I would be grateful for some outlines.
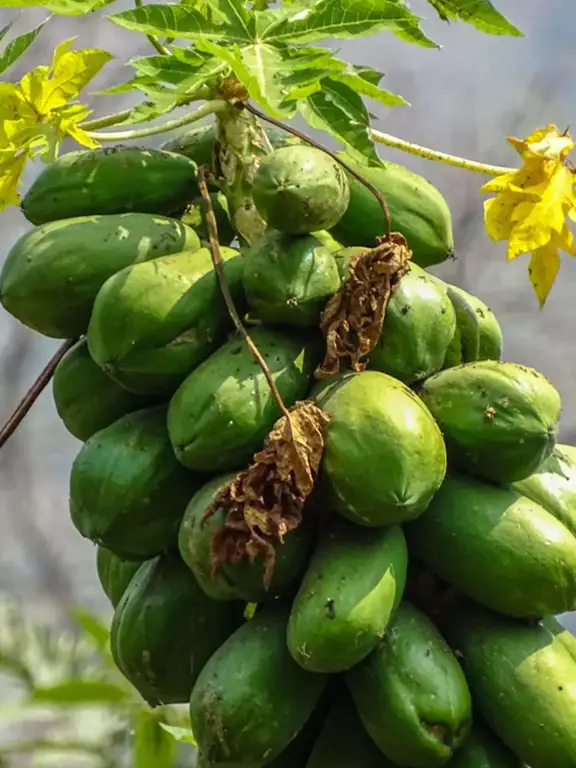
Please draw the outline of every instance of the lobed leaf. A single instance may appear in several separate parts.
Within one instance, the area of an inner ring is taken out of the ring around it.
[[[51,12],[58,15],[81,15],[89,13],[111,4],[115,0],[1,0],[1,7],[14,7],[18,8],[31,7],[42,7]]]
[[[494,35],[524,36],[522,32],[497,10],[489,0],[428,0],[443,20],[457,19],[471,24],[481,31]]]
[[[5,49],[0,56],[0,73],[4,72],[10,67],[25,53],[35,40],[41,31],[46,22],[46,19],[34,29],[24,33],[9,42]],[[1,41],[12,25],[7,25],[0,33],[0,41]]]
[[[371,68],[360,68],[348,67],[345,71],[336,73],[332,75],[333,79],[345,84],[351,88],[357,93],[373,99],[387,106],[397,106],[402,105],[406,106],[407,102],[399,95],[390,92],[379,87],[379,83],[384,75]]]
[[[33,693],[30,699],[31,703],[39,703],[74,707],[82,705],[107,704],[118,704],[130,700],[130,696],[125,689],[113,683],[102,681],[92,681],[78,678],[52,686],[37,688]]]

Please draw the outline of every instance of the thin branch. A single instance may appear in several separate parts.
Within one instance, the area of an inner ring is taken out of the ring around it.
[[[108,133],[103,133],[88,131],[85,132],[92,138],[101,142],[120,142],[143,138],[164,133],[197,121],[211,114],[225,111],[229,106],[227,102],[222,100],[215,100],[206,102],[196,110],[176,119],[151,127],[120,132]]]
[[[372,129],[370,135],[374,141],[430,160],[465,169],[474,172],[492,176],[502,175],[517,170],[516,168],[496,166],[475,161],[442,152],[418,145],[400,138]]]
[[[307,143],[319,149],[328,155],[351,175],[366,187],[377,199],[381,207],[385,217],[387,230],[386,235],[389,238],[391,234],[391,220],[389,210],[384,198],[377,188],[344,161],[335,153],[327,149],[320,143],[308,137],[298,130],[274,118],[270,117],[248,103],[241,104],[245,109],[261,119],[282,129],[296,136]]]
[[[152,46],[156,49],[159,54],[164,55],[170,56],[172,55],[171,51],[162,44],[158,39],[158,38],[151,34],[147,34],[146,36]],[[138,9],[143,6],[142,0],[135,0],[135,5]]]
[[[0,430],[0,447],[1,449],[16,430],[32,407],[42,392],[49,383],[59,362],[72,346],[76,343],[77,339],[65,341],[54,354],[8,420]]]
[[[220,288],[230,316],[236,328],[248,346],[252,354],[260,366],[266,379],[273,396],[283,416],[287,417],[289,424],[290,420],[289,412],[284,403],[268,366],[256,345],[246,330],[235,306],[226,277],[219,242],[217,223],[206,182],[205,170],[202,165],[198,170],[198,184],[204,205],[204,211],[209,237],[211,255]]]

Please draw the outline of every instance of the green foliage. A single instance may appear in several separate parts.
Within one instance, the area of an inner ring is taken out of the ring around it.
[[[36,39],[46,22],[44,21],[34,29],[19,36],[8,43],[4,50],[0,55],[0,73],[2,73],[11,67],[28,49]],[[0,42],[13,25],[9,24],[2,29],[0,33]]]

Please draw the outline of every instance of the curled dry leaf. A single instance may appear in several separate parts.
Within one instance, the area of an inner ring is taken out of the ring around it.
[[[397,288],[400,280],[409,270],[409,264],[412,254],[403,235],[399,233],[392,233],[389,238],[382,238],[374,249],[357,255],[351,259],[349,266],[349,277],[336,294],[329,300],[323,313],[320,326],[326,340],[326,354],[323,362],[316,372],[318,379],[338,374],[344,360],[353,371],[363,371],[367,365],[361,360],[374,348],[380,336],[388,301]]]
[[[324,431],[329,417],[311,401],[297,403],[290,411],[289,417],[284,416],[279,419],[266,439],[263,449],[255,455],[252,464],[219,492],[204,515],[205,520],[219,509],[226,511],[226,521],[214,535],[212,543],[212,566],[215,572],[224,564],[235,564],[247,558],[252,562],[262,555],[265,561],[264,585],[268,589],[273,574],[277,547],[283,543],[285,535],[299,526],[306,501],[313,488],[324,449]]]

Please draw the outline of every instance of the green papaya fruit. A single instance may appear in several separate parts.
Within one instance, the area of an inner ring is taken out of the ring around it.
[[[168,414],[168,431],[177,457],[185,465],[196,470],[214,472],[229,470],[245,465],[262,446],[264,440],[281,414],[262,371],[243,339],[236,337],[225,344],[192,372],[182,384],[171,399]],[[314,342],[303,342],[294,336],[264,328],[256,328],[250,335],[266,361],[283,400],[287,407],[304,398],[309,390],[315,368],[319,360],[320,350]]]
[[[100,288],[108,278],[128,265],[187,250],[195,250],[201,246],[196,233],[176,220],[160,216],[132,213],[131,214],[72,218],[43,225],[23,235],[11,249],[0,273],[0,301],[6,310],[24,324],[44,335],[57,338],[74,338],[86,332],[95,298]]]
[[[204,248],[194,252],[185,252],[128,267],[109,278],[99,291],[95,301],[87,337],[91,357],[120,385],[136,393],[172,395],[188,374],[222,344],[233,327],[213,266],[210,249]],[[224,270],[234,302],[241,312],[245,303],[242,285],[242,258],[236,251],[222,247]]]
[[[337,264],[341,280],[343,283],[349,276],[349,269],[350,261],[357,255],[366,253],[371,249],[361,246],[354,246],[350,247],[342,247],[336,251],[333,254]]]
[[[255,316],[265,322],[305,327],[319,325],[321,314],[332,295],[339,290],[341,282],[336,262],[330,251],[313,235],[297,237],[270,230],[243,254],[244,271],[243,280],[248,302]]]
[[[563,644],[569,652],[576,663],[576,636],[568,630],[553,616],[547,616],[542,619],[540,623],[549,631],[554,635],[555,639]]]
[[[462,343],[460,329],[457,322],[456,324],[453,336],[449,343],[443,363],[442,368],[448,368],[460,365],[463,361]]]
[[[343,691],[338,697],[329,713],[319,733],[311,754],[304,768],[398,768],[387,759],[369,736],[360,720],[353,702],[348,691]]]
[[[572,463],[576,464],[576,447],[566,444],[558,444],[558,448],[565,454]]]
[[[410,550],[445,580],[479,603],[495,611],[515,617],[538,617],[576,608],[576,537],[556,519],[538,504],[510,490],[461,476],[448,476],[426,511],[407,528]]]
[[[422,402],[406,385],[387,375],[376,371],[367,371],[362,373],[346,374],[322,384],[316,394],[317,403],[330,417],[325,436],[325,446],[321,468],[321,483],[334,509],[354,522],[367,526],[391,525],[413,519],[423,512],[442,483],[446,470],[446,452],[441,433],[431,415]]]
[[[534,473],[523,479],[511,484],[513,490],[539,504],[570,530],[572,534],[576,536],[576,461],[572,460],[566,452],[564,446],[558,444],[552,453],[540,466]]]
[[[52,383],[53,397],[57,413],[70,433],[79,440],[85,441],[98,431],[108,426],[121,417],[129,413],[153,404],[153,398],[134,394],[128,391],[116,383],[97,365],[89,354],[87,343],[84,338],[68,351],[59,363],[55,370]]]
[[[398,288],[389,300],[380,338],[368,358],[369,368],[386,373],[407,383],[413,383],[427,377],[441,369],[456,329],[456,317],[446,289],[432,280],[426,272],[415,264],[411,264],[409,272],[401,278]]]
[[[179,549],[184,562],[190,567],[202,589],[213,599],[241,598],[247,602],[259,603],[277,596],[290,587],[303,571],[313,545],[313,529],[308,517],[295,529],[286,534],[284,541],[277,549],[273,577],[268,590],[264,585],[266,563],[261,556],[253,562],[245,561],[235,564],[223,564],[214,572],[212,564],[212,537],[225,521],[225,513],[221,508],[204,521],[204,516],[216,493],[238,474],[234,472],[218,476],[210,480],[195,493],[187,507],[179,529]]]
[[[258,211],[270,227],[288,234],[299,235],[332,228],[346,211],[349,199],[349,184],[345,173],[341,166],[322,150],[306,145],[296,145],[278,149],[262,158],[253,183],[253,199]]]
[[[57,220],[80,216],[130,213],[173,214],[183,208],[197,192],[196,164],[184,156],[157,149],[118,146],[65,153],[44,168],[22,199],[21,208],[24,215],[32,224],[38,225]]]
[[[342,249],[342,244],[336,241],[332,235],[326,230],[320,230],[310,233],[321,242],[320,243],[332,253],[335,253]]]
[[[212,207],[216,220],[218,234],[218,238],[220,245],[228,246],[236,238],[237,234],[233,226],[230,216],[229,206],[226,196],[221,191],[211,191],[210,196]],[[196,231],[203,242],[209,242],[209,234],[203,211],[203,203],[201,197],[195,197],[186,208],[185,213],[179,218],[182,222]]]
[[[158,406],[129,414],[92,436],[84,445],[73,463],[70,480],[70,512],[74,525],[82,535],[126,558],[143,559],[152,557],[176,546],[178,527],[189,499],[198,487],[201,481],[179,463],[173,454],[166,428],[166,406]]]
[[[414,768],[431,768],[445,764],[466,737],[471,723],[471,696],[463,673],[456,658],[435,627],[426,616],[410,604],[403,601],[399,607],[380,645],[363,662],[346,673],[346,681],[351,692],[360,718],[368,733],[388,759],[402,765]]]
[[[523,479],[534,472],[554,449],[561,404],[558,392],[544,376],[533,369],[516,364],[485,360],[453,367],[431,376],[422,385],[420,396],[438,423],[444,435],[450,460],[455,467],[481,478],[504,484]]]
[[[574,713],[576,709],[576,663],[565,646],[555,635],[542,625],[530,626],[510,618],[499,616],[471,603],[462,606],[443,619],[443,631],[462,664],[474,698],[475,707],[495,733],[531,768],[572,768],[576,763],[576,730],[574,726]]]
[[[273,604],[265,608],[242,626],[216,651],[204,667],[192,691],[190,702],[191,725],[200,751],[210,763],[256,768],[269,763],[281,754],[304,727],[318,704],[328,680],[328,676],[306,672],[291,657],[286,646],[287,608],[283,605]],[[213,603],[223,607],[228,603]]]
[[[101,546],[97,546],[97,572],[99,580],[104,592],[115,609],[135,574],[143,563],[141,561],[129,560],[125,560],[106,548]]]
[[[374,186],[384,198],[390,214],[392,231],[399,231],[404,235],[413,254],[413,261],[421,267],[426,267],[440,263],[453,256],[454,246],[451,213],[446,201],[438,189],[421,176],[398,164],[383,161],[382,167],[362,166],[343,152],[342,159]],[[346,212],[331,231],[335,238],[345,246],[375,246],[377,237],[386,234],[386,222],[381,205],[374,194],[363,184],[347,173],[350,189],[350,199]]]
[[[242,622],[242,605],[220,604],[209,599],[198,586],[193,576],[177,555],[170,554],[145,562],[139,569],[122,596],[113,616],[110,644],[114,660],[119,669],[151,706],[188,702],[194,684],[206,663],[212,655]]]
[[[498,321],[492,310],[477,297],[456,286],[448,284],[447,288],[449,297],[453,304],[461,334],[462,346],[462,362],[472,362],[478,360],[500,360],[502,355],[503,339],[502,331]]]
[[[446,768],[522,768],[520,760],[475,714],[472,728],[466,740],[457,750],[451,760],[446,764]]]
[[[404,536],[399,526],[374,530],[357,526],[343,519],[334,519],[323,530],[292,607],[288,627],[288,647],[294,659],[304,668],[313,672],[332,673],[350,669],[372,652],[383,635],[401,599],[405,587],[408,555]]]

